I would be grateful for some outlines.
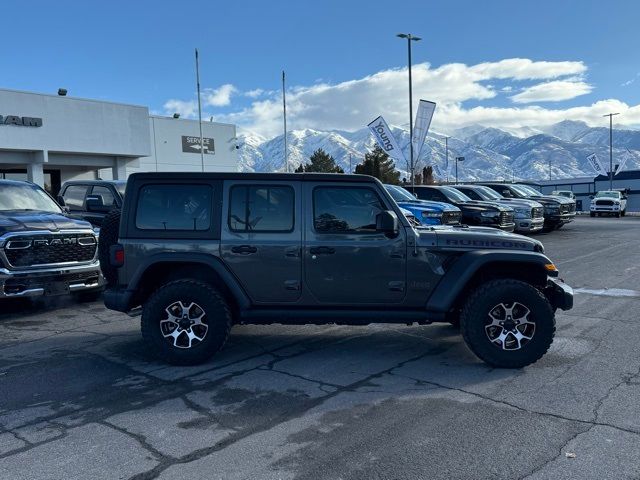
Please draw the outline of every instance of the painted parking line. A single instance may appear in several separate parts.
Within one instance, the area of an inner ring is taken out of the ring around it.
[[[579,288],[574,288],[574,293],[581,294],[587,294],[599,296],[624,297],[640,297],[640,291],[624,289],[610,288],[599,289]]]

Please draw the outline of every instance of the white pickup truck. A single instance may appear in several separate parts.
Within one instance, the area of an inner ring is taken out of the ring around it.
[[[590,209],[590,217],[600,216],[603,214],[614,215],[618,217],[626,215],[627,197],[622,192],[613,190],[614,191],[601,191],[591,198]]]

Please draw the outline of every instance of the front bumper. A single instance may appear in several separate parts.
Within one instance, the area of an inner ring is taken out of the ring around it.
[[[621,206],[621,205],[604,206],[602,205],[592,205],[590,206],[590,210],[591,212],[602,213],[618,213],[622,211]]]
[[[544,219],[544,223],[548,225],[557,225],[570,223],[574,220],[576,213],[568,213],[566,214],[559,214],[545,215]]]
[[[545,290],[546,295],[554,309],[569,310],[573,307],[573,289],[561,280],[556,278],[549,277],[547,283],[547,287]]]
[[[0,268],[0,298],[9,298],[62,295],[68,293],[94,290],[99,288],[105,283],[100,270],[99,262],[95,261],[91,263],[78,266],[69,266],[54,268],[11,270]]]
[[[544,224],[544,218],[540,217],[541,218],[529,218],[515,219],[515,231],[520,232],[528,232],[526,233],[536,232],[542,229]]]

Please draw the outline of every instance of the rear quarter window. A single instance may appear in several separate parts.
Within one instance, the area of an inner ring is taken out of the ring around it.
[[[140,230],[173,231],[205,231],[210,229],[212,223],[213,201],[213,189],[210,185],[198,184],[149,184],[141,187],[139,193],[135,221],[136,228]]]

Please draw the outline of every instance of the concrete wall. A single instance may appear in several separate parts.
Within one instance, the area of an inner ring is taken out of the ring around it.
[[[151,146],[149,132],[149,113],[147,107],[127,105],[98,101],[6,90],[0,90],[0,115],[6,116],[11,115],[42,118],[42,127],[33,127],[6,125],[0,125],[0,148],[22,150],[47,150],[51,152],[68,152],[101,154],[137,157],[151,155]]]

